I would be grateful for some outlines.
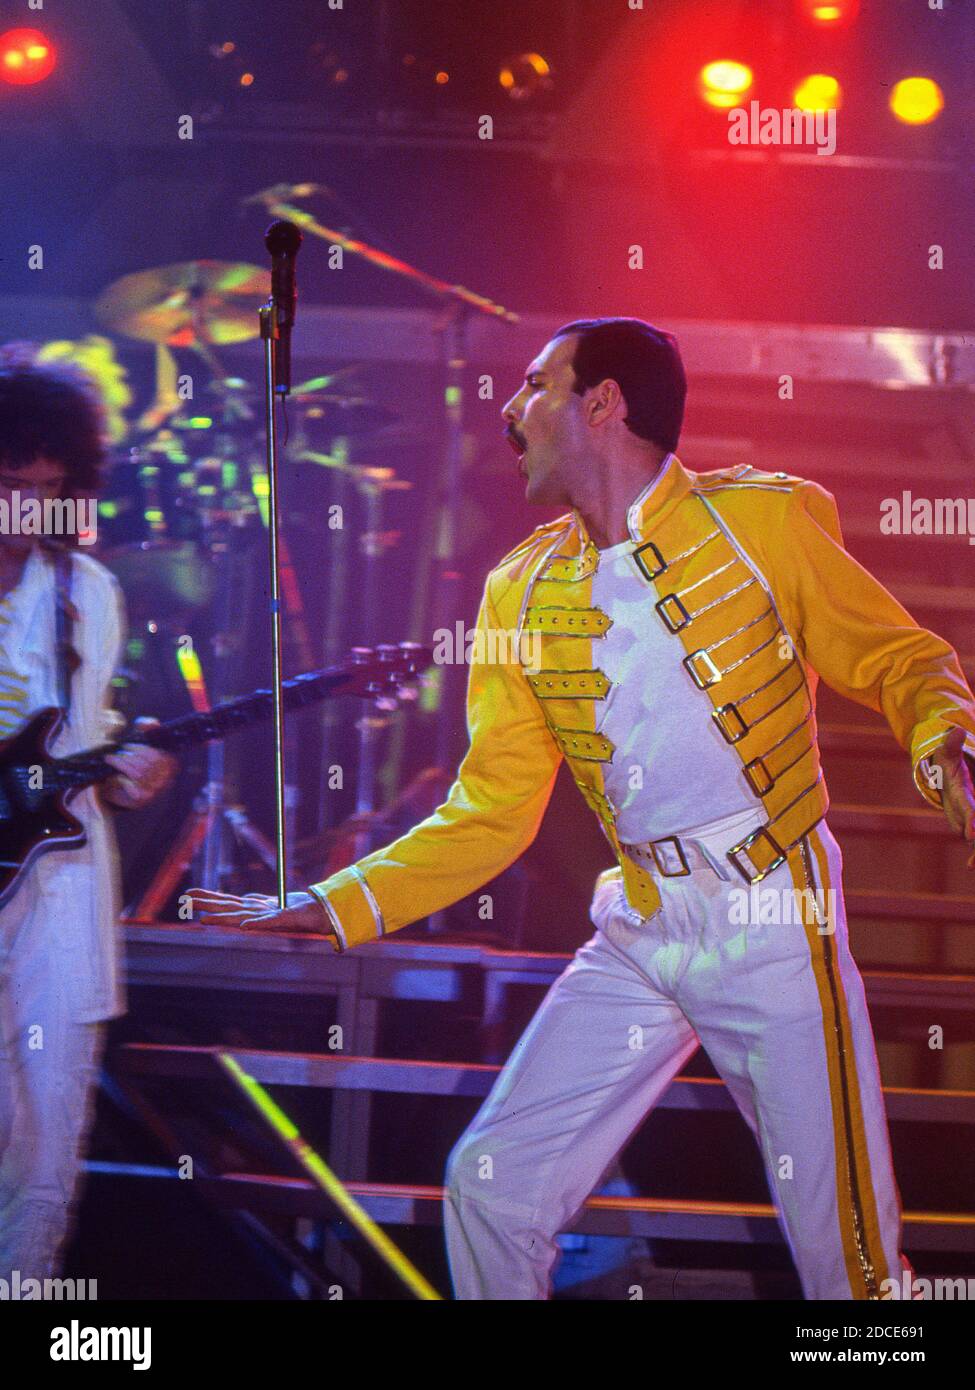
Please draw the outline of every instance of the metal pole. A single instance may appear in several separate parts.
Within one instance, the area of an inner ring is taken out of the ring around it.
[[[261,335],[265,348],[265,395],[267,462],[269,486],[269,569],[272,642],[272,667],[275,809],[275,829],[278,905],[283,909],[287,903],[286,833],[286,810],[283,729],[283,672],[280,581],[279,568],[279,487],[277,449],[277,423],[275,405],[274,343],[278,335],[275,303],[272,297],[259,311]]]
[[[347,590],[349,585],[351,561],[347,520],[350,513],[352,490],[348,473],[343,466],[349,462],[349,438],[338,437],[330,442],[330,452],[341,466],[327,474],[334,488],[329,501],[334,499],[341,508],[342,526],[328,533],[331,562],[327,577],[327,601],[325,631],[322,654],[324,666],[339,662],[344,650],[350,643],[347,624],[348,612]],[[315,827],[320,832],[330,827],[334,819],[332,811],[334,799],[330,794],[330,756],[333,752],[335,736],[345,723],[343,714],[336,702],[325,702],[322,708],[321,725],[322,740],[319,773],[319,793]]]
[[[468,316],[464,305],[453,304],[442,327],[442,346],[445,431],[443,501],[438,520],[439,528],[434,624],[452,627],[458,615],[461,582],[456,566],[458,534],[462,508],[464,429],[464,382],[467,359]],[[464,666],[447,664],[442,670],[438,715],[435,759],[440,767],[452,765],[452,740],[458,704],[454,697],[464,686]]]

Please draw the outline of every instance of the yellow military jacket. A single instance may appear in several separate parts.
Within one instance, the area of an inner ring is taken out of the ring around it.
[[[951,645],[925,629],[844,548],[834,496],[813,481],[744,467],[694,474],[676,459],[628,513],[635,562],[647,586],[647,600],[679,649],[687,677],[687,699],[709,700],[718,729],[740,757],[743,780],[764,809],[764,826],[728,855],[745,880],[753,883],[789,856],[829,809],[816,736],[815,697],[819,677],[837,692],[882,714],[912,761],[916,786],[929,803],[941,807],[940,792],[929,785],[919,764],[958,725],[975,738],[975,701]],[[467,700],[470,746],[445,803],[405,835],[310,889],[327,910],[339,950],[387,935],[464,897],[508,867],[534,840],[564,757],[586,802],[598,817],[619,864],[629,904],[646,917],[658,910],[661,901],[653,876],[619,843],[602,773],[615,749],[596,729],[595,708],[610,686],[599,666],[599,645],[612,620],[591,606],[591,580],[599,557],[578,512],[539,527],[488,574],[472,645]],[[535,670],[523,660],[528,641],[539,643],[543,658]]]

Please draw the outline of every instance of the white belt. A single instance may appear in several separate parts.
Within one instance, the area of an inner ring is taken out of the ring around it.
[[[633,844],[622,844],[623,851],[641,865],[662,878],[688,877],[695,869],[709,868],[724,880],[733,878],[732,866],[746,882],[757,883],[783,861],[784,855],[778,853],[761,869],[751,862],[747,853],[749,843],[762,838],[772,842],[764,829],[762,814],[757,811],[750,816],[746,813],[731,816],[707,826],[696,827],[683,835],[672,835]]]

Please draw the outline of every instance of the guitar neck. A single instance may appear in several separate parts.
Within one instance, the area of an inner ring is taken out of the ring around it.
[[[178,751],[191,746],[223,738],[231,733],[273,717],[273,691],[262,689],[219,705],[208,711],[185,715],[166,723],[135,730],[125,735],[123,742],[143,744],[169,751]],[[283,682],[283,705],[290,712],[361,686],[366,672],[365,667],[352,665],[303,674]],[[44,784],[55,791],[95,784],[116,775],[117,770],[105,761],[106,755],[117,752],[120,744],[115,742],[100,745],[52,762],[44,769]],[[388,669],[378,668],[377,679],[390,676]]]

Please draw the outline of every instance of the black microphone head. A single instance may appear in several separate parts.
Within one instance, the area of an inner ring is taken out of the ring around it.
[[[265,244],[268,251],[272,256],[287,255],[292,256],[296,254],[299,249],[303,239],[302,231],[293,223],[285,220],[278,220],[270,225],[265,234]]]

